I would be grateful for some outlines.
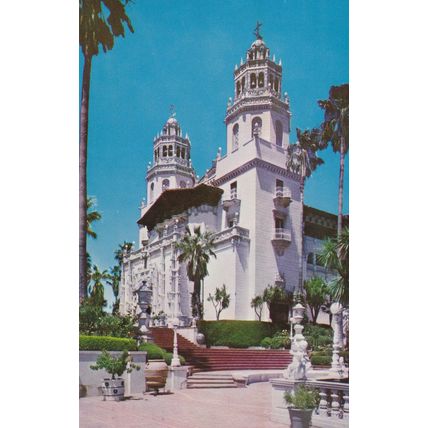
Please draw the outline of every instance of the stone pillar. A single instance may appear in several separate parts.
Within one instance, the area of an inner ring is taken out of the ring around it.
[[[330,371],[339,374],[340,371],[342,371],[342,367],[339,360],[340,356],[340,351],[343,346],[343,334],[342,317],[342,313],[343,309],[341,304],[336,302],[330,306],[330,310],[333,316],[333,320],[332,320],[334,336],[333,339],[333,350],[331,367]]]
[[[173,351],[173,357],[171,361],[171,367],[178,367],[181,365],[180,362],[178,352],[178,348],[177,331],[177,327],[175,324],[174,328],[174,332]]]

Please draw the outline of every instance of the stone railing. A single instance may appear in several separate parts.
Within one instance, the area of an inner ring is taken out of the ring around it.
[[[291,193],[289,189],[287,188],[277,186],[275,190],[275,197],[278,197],[291,198]]]
[[[312,428],[343,428],[348,427],[349,421],[349,383],[344,383],[331,381],[311,380],[305,382],[288,380],[290,379],[280,378],[271,380],[272,390],[272,409],[271,420],[286,424],[290,424],[288,407],[284,400],[284,393],[292,391],[297,385],[304,383],[318,390],[320,395],[320,402],[318,407],[314,412],[312,416]]]
[[[233,238],[240,238],[249,239],[249,230],[241,227],[239,226],[234,226],[232,227],[224,230],[216,234],[214,239],[214,243],[218,243],[224,241],[229,240]]]
[[[275,228],[274,231],[274,235],[273,239],[278,240],[292,241],[291,240],[291,232],[289,229],[281,228]]]

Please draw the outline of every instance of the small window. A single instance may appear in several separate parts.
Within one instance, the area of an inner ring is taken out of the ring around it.
[[[272,90],[274,84],[273,83],[273,76],[271,73],[269,76],[269,86]]]
[[[258,133],[259,135],[262,127],[262,121],[260,117],[255,117],[252,121],[252,137],[253,137]],[[257,132],[254,131],[258,130],[257,131]]]
[[[238,97],[241,93],[241,86],[239,81],[237,81],[236,86],[236,93]]]
[[[185,159],[185,150],[183,147],[181,150],[181,158],[184,159]]]
[[[275,217],[275,228],[278,229],[284,229],[284,220],[283,218]]]
[[[162,156],[165,157],[167,157],[167,146],[165,145],[164,144],[163,149]]]
[[[168,189],[170,184],[168,179],[164,179],[162,182],[162,191],[166,190]]]
[[[264,87],[264,73],[262,72],[260,72],[258,78],[258,87]]]
[[[255,73],[251,73],[250,78],[250,88],[256,88],[256,75]]]
[[[186,188],[186,182],[183,180],[181,180],[180,183],[180,188]]]
[[[229,220],[228,225],[229,228],[233,227],[233,220]]]
[[[313,253],[309,253],[307,257],[307,263],[313,265],[314,263],[314,255]]]
[[[235,124],[233,128],[233,143],[232,148],[233,146],[233,150],[237,148],[238,148],[239,142],[239,125],[237,124]]]
[[[236,181],[232,183],[231,182],[230,189],[230,195],[231,199],[236,199],[237,197],[237,183]]]
[[[279,79],[277,78],[275,78],[274,86],[274,90],[277,92],[278,92],[279,86]]]
[[[276,140],[276,145],[282,147],[283,133],[283,128],[282,124],[278,119],[275,124]]]
[[[173,156],[173,147],[174,146],[170,145],[168,147],[168,156],[171,157]]]
[[[176,157],[180,157],[180,147],[176,146]]]
[[[241,86],[242,92],[244,92],[245,84],[245,76],[243,76],[241,80]]]

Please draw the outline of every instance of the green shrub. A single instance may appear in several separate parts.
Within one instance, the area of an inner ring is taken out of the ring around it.
[[[112,379],[115,379],[116,375],[119,377],[125,372],[130,373],[134,370],[140,370],[140,366],[132,363],[132,357],[124,350],[120,357],[115,357],[111,356],[108,352],[104,350],[101,355],[97,359],[96,364],[89,367],[93,370],[103,369],[112,376]]]
[[[162,348],[153,343],[144,343],[138,347],[138,350],[147,352],[147,359],[164,359],[164,354],[166,351]]]
[[[303,333],[309,345],[312,350],[318,350],[332,345],[333,337],[333,333],[331,328],[327,326],[315,325],[310,325],[306,325]]]
[[[97,324],[104,315],[103,309],[98,306],[90,305],[86,300],[79,308],[79,329],[80,333],[85,334],[94,334],[97,328]]]
[[[265,348],[271,348],[272,346],[272,338],[270,337],[266,337],[260,342],[260,346],[264,347]]]
[[[311,361],[312,365],[330,365],[332,360],[332,357],[330,356],[318,355],[312,355],[311,357]]]
[[[284,393],[284,400],[294,408],[299,409],[315,409],[318,405],[320,398],[318,391],[312,388],[308,387],[304,385],[299,385],[293,393]]]
[[[171,362],[173,357],[173,353],[167,352],[166,351],[163,355],[163,357],[167,365],[171,365]],[[185,363],[185,359],[183,356],[179,355],[180,365],[184,365]]]
[[[259,346],[260,342],[266,337],[271,336],[280,329],[269,322],[251,321],[222,320],[218,321],[199,321],[198,325],[199,331],[205,335],[206,343],[209,346],[228,346],[234,348],[246,348],[250,346]]]
[[[136,342],[132,339],[112,337],[106,336],[89,336],[81,335],[79,338],[79,350],[96,350],[119,351],[125,351],[123,350],[133,351],[137,350]]]

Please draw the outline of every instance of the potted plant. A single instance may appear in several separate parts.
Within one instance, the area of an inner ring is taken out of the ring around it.
[[[131,373],[133,369],[140,370],[140,366],[132,363],[132,358],[126,350],[118,357],[112,357],[105,349],[97,359],[96,364],[89,367],[93,370],[103,369],[112,376],[111,377],[103,380],[102,387],[104,400],[110,400],[119,401],[124,399],[124,380],[120,377],[124,372]]]
[[[319,395],[318,391],[310,387],[303,385],[298,385],[293,393],[285,393],[284,396],[285,401],[289,404],[289,412],[291,424],[291,428],[309,428],[311,425],[312,414],[314,409],[319,405]]]

